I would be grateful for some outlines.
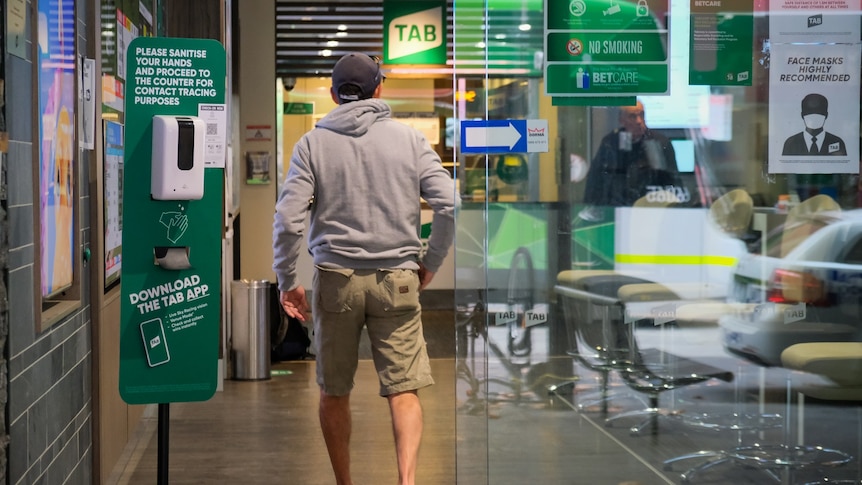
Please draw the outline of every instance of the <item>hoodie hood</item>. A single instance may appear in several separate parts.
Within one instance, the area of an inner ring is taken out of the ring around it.
[[[361,136],[365,134],[373,123],[379,120],[391,117],[391,110],[386,103],[376,98],[372,98],[339,105],[317,123],[316,127],[330,130],[342,134],[352,136]]]

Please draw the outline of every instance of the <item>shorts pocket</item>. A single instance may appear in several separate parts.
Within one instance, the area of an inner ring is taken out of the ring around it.
[[[317,293],[315,297],[324,311],[335,313],[342,313],[350,310],[350,282],[354,273],[353,269],[333,268],[327,268],[315,265],[317,270],[315,273]]]
[[[418,289],[419,285],[419,280],[417,272],[413,270],[401,269],[394,269],[392,270],[385,270],[384,285],[388,301],[385,307],[387,311],[407,311],[416,309],[419,305]]]

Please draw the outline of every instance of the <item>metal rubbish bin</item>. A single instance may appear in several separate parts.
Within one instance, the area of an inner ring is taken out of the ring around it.
[[[269,379],[271,373],[270,350],[270,283],[266,280],[243,280],[231,282],[231,360],[232,378],[239,380],[260,380]]]

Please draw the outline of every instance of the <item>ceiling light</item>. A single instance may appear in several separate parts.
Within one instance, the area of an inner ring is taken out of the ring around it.
[[[328,57],[332,55],[332,51],[329,49],[326,49],[319,51],[319,55],[324,57]]]
[[[339,43],[337,40],[330,40],[326,42],[326,46],[331,48],[336,47],[340,44]]]
[[[523,23],[519,25],[518,28],[520,31],[527,31],[531,30],[531,25],[526,23]]]

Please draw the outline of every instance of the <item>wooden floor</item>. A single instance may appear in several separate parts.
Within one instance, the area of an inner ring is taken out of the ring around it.
[[[576,393],[556,398],[526,390],[516,395],[505,385],[488,400],[474,394],[455,359],[451,320],[442,318],[425,326],[436,384],[420,392],[426,423],[417,479],[419,485],[520,485],[524,484],[655,485],[680,483],[680,473],[695,462],[667,472],[661,464],[667,458],[702,449],[727,450],[738,444],[738,434],[696,431],[677,419],[663,420],[657,434],[632,438],[625,422],[611,428],[605,427],[600,412],[575,410],[575,397],[595,386],[595,375],[580,369]],[[273,378],[261,381],[225,381],[223,389],[207,402],[170,404],[170,484],[265,484],[332,485],[334,481],[317,421],[318,389],[314,381],[315,367],[313,360],[273,364]],[[352,453],[355,485],[395,485],[396,470],[387,403],[377,395],[377,382],[370,359],[361,361],[352,398],[354,430]],[[859,407],[810,402],[805,409],[809,425],[806,441],[831,445],[857,456],[862,452]],[[151,407],[111,477],[110,484],[149,485],[157,484],[157,412]],[[661,399],[663,403],[687,407],[682,411],[735,409],[734,396],[756,393],[756,369],[739,373],[741,363],[731,360],[725,363],[741,377],[736,382],[699,386]],[[771,483],[763,472],[731,465],[716,467],[693,483],[747,485]],[[812,468],[784,483],[803,483],[824,477],[857,478],[862,473],[857,459],[836,470]],[[609,413],[636,408],[637,402],[624,398],[613,400]],[[743,439],[781,444],[782,430]],[[770,393],[779,412],[784,408],[781,376]],[[479,369],[493,378],[499,370],[493,361]]]

